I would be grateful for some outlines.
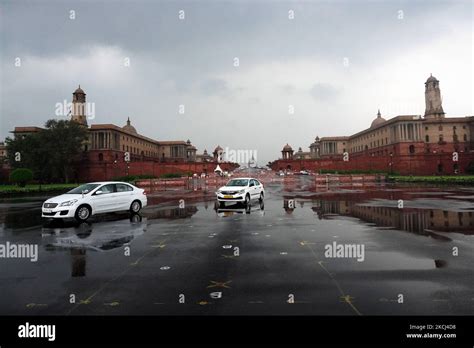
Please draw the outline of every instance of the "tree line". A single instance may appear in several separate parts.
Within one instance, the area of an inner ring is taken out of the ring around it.
[[[80,160],[84,145],[88,138],[88,133],[87,128],[73,121],[50,119],[45,124],[45,128],[37,132],[28,134],[25,136],[17,136],[13,138],[7,138],[5,142],[7,153],[7,160],[12,168],[12,170],[19,168],[26,168],[32,171],[34,179],[40,182],[69,182],[74,172],[74,168]]]

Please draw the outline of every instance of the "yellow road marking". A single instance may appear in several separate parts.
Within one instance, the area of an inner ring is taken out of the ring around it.
[[[26,305],[27,308],[40,307],[45,307],[48,305],[46,304],[42,304],[30,303]]]
[[[211,283],[213,283],[206,287],[208,288],[212,288],[216,287],[225,288],[231,288],[231,287],[227,285],[231,282],[233,282],[230,280],[225,282],[211,281]]]
[[[355,306],[352,302],[354,298],[349,295],[346,294],[342,288],[339,283],[335,278],[332,273],[329,272],[327,268],[323,265],[324,262],[320,260],[319,262],[318,260],[318,265],[326,272],[336,286],[340,294],[340,298],[352,308],[356,314],[361,316],[362,314]],[[305,241],[303,241],[299,243],[303,246],[307,246],[310,250],[315,258],[317,259],[319,258],[312,247],[310,245],[315,243],[309,243]]]

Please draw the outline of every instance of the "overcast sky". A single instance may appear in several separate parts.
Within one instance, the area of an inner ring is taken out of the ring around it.
[[[473,1],[196,1],[8,1],[0,0],[1,45],[0,138],[6,137],[15,126],[35,125],[42,126],[47,119],[55,117],[56,104],[72,98],[72,93],[79,83],[87,94],[87,101],[95,103],[95,118],[88,123],[111,123],[123,126],[128,116],[140,134],[159,140],[191,140],[201,154],[205,148],[211,153],[217,144],[236,150],[257,150],[259,165],[278,158],[284,144],[289,143],[295,150],[301,146],[305,152],[315,136],[350,135],[368,127],[380,108],[383,117],[388,118],[403,114],[424,114],[424,83],[431,73],[440,80],[444,109],[448,117],[473,115]],[[179,114],[179,105],[184,105],[184,114]],[[21,58],[21,66],[15,66],[16,58]],[[179,18],[180,10],[184,11],[184,19]],[[123,64],[128,57],[131,65]],[[70,19],[73,10],[76,19]]]

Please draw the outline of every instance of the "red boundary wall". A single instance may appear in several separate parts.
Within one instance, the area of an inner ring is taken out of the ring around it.
[[[421,154],[386,156],[378,156],[356,155],[350,156],[348,161],[343,160],[342,155],[320,159],[290,160],[276,160],[271,166],[273,170],[286,170],[288,169],[297,171],[304,170],[309,170],[317,172],[321,170],[327,170],[348,171],[352,170],[369,171],[378,171],[386,173],[397,173],[403,175],[438,175],[465,174],[470,163],[474,161],[474,153],[468,152],[460,152],[458,155],[458,161],[453,161],[453,153],[431,153]]]
[[[229,171],[239,166],[233,163],[191,162],[164,163],[152,160],[134,161],[128,163],[123,160],[123,152],[113,151],[89,151],[80,163],[78,164],[74,179],[80,182],[93,181],[103,181],[127,175],[152,175],[158,177],[163,174],[178,173],[186,174],[190,172],[194,174],[209,173],[213,173],[218,163],[222,171]],[[98,160],[100,154],[102,154],[101,160]]]

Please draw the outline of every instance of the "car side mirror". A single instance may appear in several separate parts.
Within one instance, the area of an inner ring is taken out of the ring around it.
[[[100,190],[99,190],[95,192],[95,195],[101,195],[103,192]]]

